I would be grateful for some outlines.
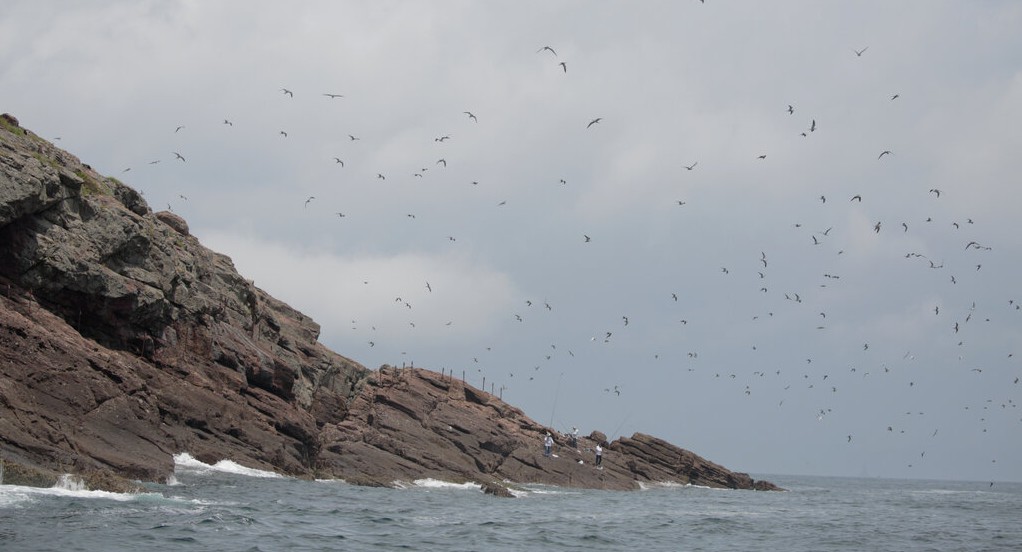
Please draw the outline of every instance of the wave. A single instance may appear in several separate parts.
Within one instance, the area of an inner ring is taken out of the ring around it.
[[[695,489],[718,490],[730,490],[732,489],[718,488],[701,485],[694,485],[690,483],[681,484],[683,483],[668,481],[664,481],[660,482],[647,483],[643,482],[638,482],[639,490],[644,491],[659,489]]]
[[[230,460],[222,460],[212,465],[199,461],[187,453],[180,453],[173,456],[175,464],[175,473],[179,470],[202,474],[206,474],[214,472],[225,473],[250,477],[267,478],[283,478],[283,476],[274,472],[256,469],[243,466]]]
[[[60,477],[53,487],[35,487],[4,484],[0,485],[0,507],[16,506],[21,503],[33,501],[43,497],[62,497],[82,499],[91,499],[110,500],[122,502],[153,498],[163,498],[159,493],[120,493],[96,490],[88,490],[81,479],[68,473]]]
[[[392,484],[394,488],[405,489],[413,488],[434,489],[469,490],[482,491],[482,485],[474,482],[456,483],[429,478],[415,480],[411,482],[395,480]]]

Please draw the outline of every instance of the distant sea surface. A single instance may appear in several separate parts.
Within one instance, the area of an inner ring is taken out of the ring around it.
[[[172,485],[150,485],[148,494],[124,495],[82,490],[71,480],[48,490],[0,484],[0,551],[167,551],[498,550],[675,550],[892,551],[1022,551],[1022,483],[961,482],[778,476],[764,477],[790,490],[786,492],[731,491],[685,486],[653,486],[633,493],[528,486],[514,500],[484,495],[476,485],[455,485],[426,479],[398,489],[365,488],[334,481],[301,481],[250,470],[227,461],[211,467],[181,454]]]

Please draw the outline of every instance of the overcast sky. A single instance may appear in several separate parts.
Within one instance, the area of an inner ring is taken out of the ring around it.
[[[640,431],[661,437],[733,469],[753,473],[1022,481],[1022,244],[1018,159],[1022,143],[1022,5],[1014,1],[592,1],[222,2],[13,0],[0,17],[0,109],[105,173],[143,192],[154,210],[173,209],[206,246],[231,256],[243,276],[321,323],[323,344],[374,369],[385,363],[449,370],[497,393],[542,423],[618,436]]]

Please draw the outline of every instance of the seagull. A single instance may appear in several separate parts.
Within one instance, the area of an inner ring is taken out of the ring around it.
[[[929,190],[930,193],[934,193],[935,194],[937,198],[939,198],[941,193],[941,190],[937,189],[934,188]]]
[[[694,162],[692,165],[684,166],[686,169],[690,171],[693,170],[698,163],[699,162]]]
[[[426,285],[426,287],[429,292],[432,292],[432,290],[431,286],[427,280]]]
[[[860,50],[853,50],[855,53],[857,57],[861,57],[864,52],[868,49],[868,46]]]
[[[812,119],[810,128],[810,132],[814,132],[816,128],[816,123],[815,119]]]
[[[361,139],[353,135],[349,134],[349,138],[353,141],[359,140]]]
[[[586,235],[584,235],[584,241],[585,243],[589,243],[591,240],[590,236]]]
[[[342,167],[344,167],[344,163],[340,158],[336,157],[334,157],[335,162],[342,165]]]
[[[307,209],[308,204],[314,199],[315,199],[315,196],[309,196],[305,202],[305,205],[304,205]]]
[[[281,90],[284,94],[289,96],[293,98],[293,92],[285,88],[282,88]]]
[[[183,126],[177,126],[174,132],[176,133],[180,130],[186,127],[182,125]]]
[[[233,126],[233,123],[227,119],[224,119],[223,125]]]
[[[559,64],[562,68],[565,73],[567,72],[566,63],[567,62],[560,62]]]
[[[445,168],[447,167],[447,163],[445,159],[442,158],[438,160],[436,164],[440,164],[442,163]]]
[[[586,127],[587,129],[595,124],[599,123],[599,122],[603,119],[599,117],[592,120],[588,123]]]
[[[177,152],[173,152],[177,159],[179,159],[183,162],[185,162],[185,158],[179,153]]]
[[[765,159],[767,157],[766,154],[762,154],[757,157],[757,159]]]
[[[856,194],[858,195],[853,196],[850,201],[859,201],[861,204],[862,199],[861,195],[860,195]]]
[[[344,96],[340,94],[324,93],[323,95],[328,97],[332,99],[343,98]]]
[[[553,55],[557,56],[557,55],[555,51],[552,47],[549,46],[545,46],[536,51],[539,53],[546,50],[546,51],[550,51]]]
[[[378,173],[376,177],[378,179],[385,180],[386,178],[382,173]]]
[[[873,228],[876,233],[879,233],[881,227],[881,223],[879,220],[874,226]]]
[[[794,109],[792,105],[789,104],[788,107],[787,111],[789,114],[793,114],[794,113]]]
[[[462,113],[466,114],[470,119],[471,119],[476,122],[478,122],[477,117],[472,113],[468,111],[466,111]]]
[[[888,155],[893,153],[889,150],[885,150],[879,154],[878,159],[882,158],[884,155]]]
[[[282,130],[278,133],[281,135],[286,138],[287,136],[288,138],[288,133]]]
[[[892,101],[900,97],[900,94],[896,94],[898,93],[894,94],[893,94],[890,99]]]

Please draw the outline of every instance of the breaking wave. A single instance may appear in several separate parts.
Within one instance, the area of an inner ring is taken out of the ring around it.
[[[180,453],[173,456],[175,464],[175,472],[184,471],[193,473],[206,474],[215,472],[222,473],[226,473],[250,477],[267,478],[283,478],[283,476],[274,472],[245,467],[237,463],[230,460],[222,460],[212,465],[199,461],[187,453]]]

